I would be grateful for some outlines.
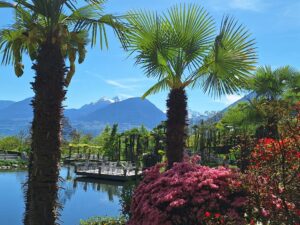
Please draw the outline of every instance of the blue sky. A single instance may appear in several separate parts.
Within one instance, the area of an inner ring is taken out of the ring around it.
[[[258,65],[270,65],[274,67],[286,65],[291,65],[298,69],[300,68],[300,0],[204,0],[202,1],[196,0],[108,0],[105,6],[106,12],[120,15],[124,14],[130,10],[141,9],[163,11],[177,3],[196,3],[204,7],[215,19],[219,25],[223,15],[226,14],[232,15],[248,28],[252,32],[252,37],[256,39],[258,51]],[[109,32],[109,49],[102,51],[97,47],[88,51],[86,59],[84,63],[76,66],[76,73],[68,90],[67,97],[65,104],[67,108],[77,108],[86,103],[97,101],[101,96],[111,97],[118,96],[125,98],[136,96],[141,96],[145,90],[155,83],[155,81],[145,77],[142,70],[137,66],[134,65],[134,60],[131,56],[129,59],[127,53],[122,50],[118,41],[114,36],[112,32]],[[33,79],[33,72],[31,69],[31,62],[24,56],[25,72],[21,78],[17,78],[14,74],[12,66],[6,66],[0,65],[0,100],[20,100],[33,95],[30,84]],[[239,95],[226,96],[221,99],[214,99],[206,95],[199,89],[188,91],[189,103],[189,108],[201,112],[222,109],[239,98]],[[168,92],[164,92],[147,98],[161,109],[165,111],[165,100]],[[12,11],[5,9],[0,9],[0,28],[12,23]]]

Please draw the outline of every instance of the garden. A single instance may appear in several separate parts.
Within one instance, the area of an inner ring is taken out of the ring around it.
[[[122,17],[104,13],[104,0],[84,1],[86,5],[68,0],[45,0],[18,1],[14,2],[0,1],[0,10],[12,10],[15,15],[13,24],[0,30],[0,50],[3,65],[12,65],[18,78],[24,74],[23,55],[29,56],[35,74],[31,83],[34,96],[32,100],[33,119],[29,133],[0,137],[0,170],[27,169],[26,181],[23,186],[25,210],[23,220],[24,225],[48,225],[63,224],[60,218],[63,207],[60,192],[65,191],[65,201],[77,192],[75,188],[68,193],[61,187],[61,168],[67,171],[66,180],[71,180],[69,163],[76,168],[81,162],[86,164],[103,160],[113,162],[130,162],[143,172],[136,182],[123,184],[121,192],[116,185],[113,190],[106,187],[109,200],[116,195],[120,198],[120,217],[110,217],[99,215],[79,221],[81,225],[213,225],[221,224],[244,225],[300,225],[300,72],[291,65],[273,66],[259,65],[257,44],[252,33],[234,17],[225,15],[220,21],[198,4],[176,4],[164,12],[132,10]],[[108,125],[97,135],[86,133],[74,128],[63,113],[66,94],[77,68],[83,63],[90,48],[100,44],[101,50],[108,47],[107,27],[111,28],[126,53],[148,78],[156,81],[153,85],[144,90],[143,99],[161,92],[167,92],[165,120],[151,130],[143,126],[122,130],[115,124]],[[218,98],[238,93],[246,97],[222,111],[208,113],[207,118],[191,122],[188,117],[189,91],[197,89],[214,98]],[[88,190],[88,182],[74,178],[73,188],[81,181],[84,190]],[[15,160],[7,160],[8,155],[17,155]],[[94,181],[93,188],[101,190],[100,186]]]

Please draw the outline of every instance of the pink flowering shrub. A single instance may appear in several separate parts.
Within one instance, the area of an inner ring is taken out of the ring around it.
[[[232,170],[223,167],[213,168],[197,165],[194,158],[190,161],[175,164],[172,169],[162,172],[165,165],[161,164],[155,166],[146,171],[143,180],[135,191],[131,206],[132,217],[127,225],[196,225],[219,224],[246,224],[244,217],[244,210],[246,202],[245,193],[242,189],[238,173]]]

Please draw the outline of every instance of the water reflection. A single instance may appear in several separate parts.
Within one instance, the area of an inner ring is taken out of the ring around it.
[[[61,172],[61,178],[63,179],[60,183],[60,202],[63,206],[65,204],[67,200],[70,200],[72,196],[76,193],[76,189],[80,189],[86,191],[84,192],[93,191],[98,192],[107,193],[107,196],[110,202],[114,202],[114,200],[119,200],[119,199],[121,195],[124,184],[123,182],[119,182],[102,180],[88,178],[80,177],[76,177],[75,174],[74,167],[72,166],[68,166],[64,168],[63,168]],[[65,177],[63,176],[65,172],[66,172],[66,176]]]
[[[95,179],[81,178],[75,178],[73,182],[77,184],[82,185],[82,187],[84,191],[89,191],[87,190],[91,189],[94,191],[106,192],[107,194],[108,199],[112,202],[114,201],[114,198],[120,198],[124,183],[110,181],[106,181],[104,180],[100,181]]]
[[[93,216],[116,216],[121,213],[120,200],[123,188],[125,183],[102,181],[92,179],[76,178],[74,171],[74,167],[70,166],[66,167],[62,167],[60,172],[61,180],[59,184],[60,188],[59,195],[59,201],[62,207],[60,219],[64,225],[74,225],[79,224],[80,219],[86,219]],[[27,173],[23,171],[24,172],[0,172],[0,197],[1,201],[0,212],[1,224],[17,225],[22,224],[22,218],[24,211],[23,185],[26,180]]]

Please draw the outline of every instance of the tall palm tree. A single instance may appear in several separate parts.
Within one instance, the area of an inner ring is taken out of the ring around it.
[[[107,45],[107,38],[105,32],[106,26],[112,27],[119,37],[123,38],[124,27],[119,17],[103,13],[103,0],[87,0],[87,5],[77,9],[72,0],[18,0],[14,3],[0,1],[0,8],[13,8],[16,14],[14,24],[10,27],[0,31],[0,49],[3,55],[2,63],[14,65],[16,75],[20,77],[23,73],[22,54],[28,54],[33,62],[32,69],[36,72],[32,86],[35,95],[32,103],[34,116],[32,124],[32,142],[26,198],[26,210],[24,224],[36,225],[47,224],[52,225],[58,223],[57,218],[58,207],[57,198],[58,188],[57,184],[59,173],[59,163],[61,156],[60,150],[61,134],[61,121],[63,109],[62,105],[66,92],[65,87],[68,86],[75,71],[75,60],[78,55],[78,62],[82,63],[85,57],[87,43],[90,36],[92,46],[96,45],[96,40],[100,35],[100,46]],[[66,58],[70,65],[66,67]]]
[[[256,62],[256,57],[253,39],[250,39],[250,34],[243,26],[239,25],[234,19],[227,17],[224,18],[221,25],[220,31],[216,36],[214,21],[210,15],[202,8],[196,5],[180,5],[172,8],[161,16],[155,13],[139,11],[130,13],[129,23],[134,28],[128,34],[128,49],[130,53],[135,55],[136,63],[141,65],[147,76],[157,78],[158,82],[145,93],[143,97],[153,94],[162,90],[170,90],[167,102],[167,148],[168,168],[172,167],[173,163],[182,161],[183,157],[183,150],[185,145],[187,117],[187,103],[186,88],[198,86],[208,93],[217,97],[223,94],[231,94],[239,91],[246,81]]]

